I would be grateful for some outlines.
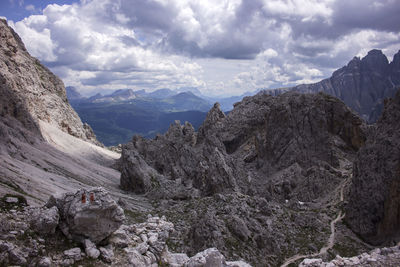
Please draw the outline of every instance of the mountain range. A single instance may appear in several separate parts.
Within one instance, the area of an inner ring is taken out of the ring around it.
[[[255,266],[289,266],[295,264],[302,266],[400,266],[399,246],[371,249],[371,246],[390,246],[400,241],[399,193],[400,87],[394,96],[383,101],[383,112],[376,123],[369,125],[340,99],[325,93],[278,92],[277,96],[261,93],[243,99],[226,115],[218,103],[214,104],[197,130],[189,123],[173,122],[166,133],[149,140],[137,135],[123,145],[121,154],[105,148],[99,143],[89,125],[84,123],[70,105],[62,81],[36,59],[31,57],[18,35],[8,26],[5,20],[0,20],[0,266],[11,266],[185,266],[214,267]],[[126,106],[140,98],[136,97],[125,102]],[[374,77],[383,77],[369,72]],[[115,97],[122,97],[119,91]]]
[[[190,122],[197,128],[202,122],[212,104],[188,91],[186,92],[177,93],[168,89],[161,89],[147,94],[144,90],[135,92],[131,89],[123,89],[117,90],[110,94],[106,95],[97,94],[88,98],[84,97],[73,87],[67,87],[66,90],[69,97],[69,101],[81,118],[92,126],[98,139],[107,146],[116,145],[127,142],[135,134],[139,134],[148,137],[153,137],[158,133],[162,133],[166,131],[171,123],[177,120],[186,121]]]
[[[254,92],[247,92],[241,95],[223,98],[213,98],[202,95],[200,91],[195,88],[182,88],[178,90],[173,90],[166,88],[160,89],[149,93],[144,90],[121,89],[107,95],[97,94],[88,98],[83,96],[73,87],[67,87],[67,95],[71,104],[83,120],[91,125],[100,141],[107,145],[114,145],[127,142],[133,134],[139,134],[148,138],[154,137],[158,133],[164,133],[175,120],[188,121],[197,129],[205,117],[205,113],[215,102],[219,103],[222,111],[227,112],[233,109],[234,104],[240,101],[245,97],[253,95],[257,93],[262,94],[278,95],[290,91],[294,91],[302,93],[310,93],[323,92],[341,99],[347,105],[369,123],[374,123],[379,117],[382,111],[384,98],[393,96],[400,83],[400,53],[395,54],[391,63],[380,50],[372,50],[362,59],[355,57],[345,66],[333,72],[331,77],[314,84],[304,84],[292,87],[273,89],[259,89]]]

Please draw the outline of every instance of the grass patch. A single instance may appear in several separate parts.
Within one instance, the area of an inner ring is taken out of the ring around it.
[[[26,198],[20,195],[7,194],[1,198],[0,201],[0,210],[3,211],[8,211],[13,209],[20,210],[27,206],[27,202]],[[8,197],[17,198],[19,202],[15,203],[10,203],[6,202],[6,200]]]
[[[125,215],[128,222],[129,223],[142,223],[146,221],[147,219],[147,214],[143,212],[129,210],[125,209],[124,212]]]

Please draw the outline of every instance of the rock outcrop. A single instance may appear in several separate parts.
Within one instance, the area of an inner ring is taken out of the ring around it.
[[[325,206],[331,207],[332,199],[337,198],[338,188],[349,178],[353,161],[357,151],[365,143],[364,122],[339,100],[326,94],[305,94],[290,92],[275,97],[264,94],[245,98],[226,116],[216,104],[209,112],[205,121],[196,133],[188,122],[183,125],[177,122],[171,126],[165,135],[158,135],[153,141],[135,136],[130,143],[122,146],[122,156],[119,162],[121,173],[121,188],[139,193],[144,193],[158,205],[158,212],[162,212],[179,226],[179,237],[176,246],[189,254],[194,254],[211,246],[215,247],[227,256],[244,259],[260,266],[281,264],[287,255],[293,255],[303,250],[314,251],[322,246],[329,230],[329,218],[317,211]],[[311,246],[299,247],[301,242],[310,242]],[[307,234],[307,241],[301,237]],[[264,258],[266,254],[274,256]]]
[[[400,240],[400,200],[399,196],[400,188],[400,89],[394,98],[385,101],[385,107],[382,115],[376,125],[371,129],[365,146],[360,149],[354,168],[353,180],[346,213],[346,220],[352,230],[369,242],[375,244],[389,243]]]
[[[352,257],[342,257],[338,255],[331,261],[327,262],[322,259],[317,258],[309,259],[304,259],[299,265],[299,267],[328,267],[341,266],[345,267],[354,266],[375,267],[388,266],[398,266],[400,261],[400,247],[398,246],[391,247],[377,248],[367,253],[363,253]]]
[[[303,201],[309,201],[322,195],[340,181],[330,174],[332,168],[339,167],[345,159],[349,160],[364,143],[363,122],[346,107],[343,102],[324,94],[307,95],[292,92],[275,97],[263,95],[246,98],[235,106],[234,110],[226,116],[216,104],[209,112],[197,134],[190,124],[181,125],[177,122],[171,126],[165,135],[158,135],[153,141],[135,136],[132,141],[123,147],[120,161],[121,179],[121,188],[139,193],[152,193],[159,198],[181,199],[227,192],[240,192],[252,195],[276,195],[284,199],[297,198]],[[310,183],[303,182],[312,178]]]
[[[98,243],[110,236],[111,234],[121,226],[125,217],[123,211],[111,197],[107,191],[102,188],[95,188],[91,190],[82,189],[72,193],[65,193],[59,198],[51,197],[46,205],[48,208],[57,207],[60,213],[60,222],[59,226],[63,233],[69,238],[77,241],[86,243],[91,242]],[[86,241],[85,239],[89,239],[90,241]]]
[[[93,132],[88,125],[84,126],[79,117],[69,104],[67,98],[63,82],[36,59],[30,56],[19,36],[9,27],[4,19],[0,19],[0,92],[2,96],[0,100],[0,113],[1,117],[10,116],[17,118],[24,126],[30,129],[39,129],[38,124],[40,120],[51,124],[71,135],[96,144],[99,144],[95,137]]]
[[[368,52],[368,54],[362,59],[355,57],[345,66],[335,71],[330,78],[321,81],[313,84],[304,84],[289,88],[270,90],[266,90],[261,92],[274,95],[290,91],[294,91],[304,93],[310,93],[323,92],[341,99],[344,103],[360,115],[364,119],[372,123],[378,119],[383,109],[383,102],[385,98],[394,96],[397,87],[400,86],[400,51],[394,55],[392,62],[389,63],[387,57],[379,50],[375,49]]]
[[[32,207],[23,205],[19,202],[6,202],[10,199],[0,199],[0,245],[0,266],[18,265],[23,266],[41,266],[45,267],[56,266],[88,265],[87,261],[90,261],[90,265],[99,266],[134,266],[141,267],[150,266],[199,267],[247,267],[251,266],[242,261],[226,261],[225,257],[215,248],[210,248],[200,252],[191,257],[183,253],[170,252],[167,244],[172,234],[176,231],[174,225],[163,217],[149,215],[145,222],[140,223],[120,225],[116,231],[111,233],[101,244],[95,244],[89,239],[77,239],[82,243],[80,248],[76,242],[69,240],[59,231],[64,229],[62,216],[59,227],[55,228],[51,226],[52,231],[42,232],[49,224],[47,219],[40,219],[35,222],[32,221],[39,218],[31,214],[43,214],[43,218],[49,218],[49,214],[53,214],[58,211],[56,207],[49,208],[45,207]],[[101,190],[97,189],[91,192],[97,192],[96,196],[100,202],[110,197]],[[86,211],[86,218],[90,217],[104,221],[106,220]],[[7,203],[13,203],[10,210],[3,208],[3,200]],[[72,193],[66,195],[66,199],[76,195]],[[49,200],[49,203],[54,202],[54,198]],[[93,229],[99,225],[92,225]],[[90,203],[90,191],[88,197]],[[78,218],[76,216],[69,219]]]

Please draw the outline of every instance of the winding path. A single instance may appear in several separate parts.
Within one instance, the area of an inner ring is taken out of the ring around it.
[[[326,253],[327,251],[333,247],[335,239],[335,224],[340,221],[345,217],[345,214],[344,214],[340,211],[338,215],[335,219],[330,222],[331,233],[329,238],[326,244],[326,246],[322,247],[318,253],[314,253],[305,255],[297,254],[285,260],[285,262],[280,266],[282,267],[286,267],[290,264],[295,262],[298,260],[306,258],[313,258],[321,256],[321,255]],[[343,192],[346,184],[347,184],[347,179],[341,186],[339,197],[340,200],[339,203],[344,201],[344,194]]]

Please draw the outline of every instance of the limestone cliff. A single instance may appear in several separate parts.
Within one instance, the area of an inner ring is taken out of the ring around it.
[[[7,194],[15,194],[26,197],[29,204],[40,204],[51,194],[58,192],[72,191],[78,188],[101,185],[107,188],[116,188],[119,181],[119,174],[116,170],[109,168],[120,155],[99,146],[94,134],[88,125],[82,123],[78,116],[68,103],[63,83],[36,59],[30,56],[18,35],[8,26],[6,21],[0,19],[0,185],[0,196]],[[117,189],[111,190],[115,195]]]
[[[1,94],[0,105],[0,113],[2,117],[9,115],[16,118],[30,129],[39,129],[39,121],[48,123],[71,135],[95,144],[99,144],[90,126],[82,123],[79,117],[69,104],[67,98],[63,82],[36,59],[30,56],[20,38],[7,24],[6,20],[0,19],[0,90]]]

